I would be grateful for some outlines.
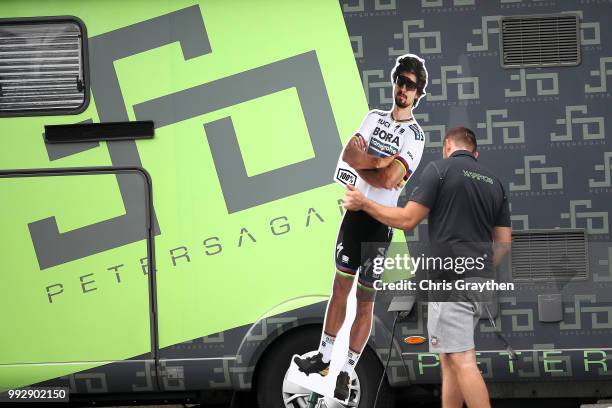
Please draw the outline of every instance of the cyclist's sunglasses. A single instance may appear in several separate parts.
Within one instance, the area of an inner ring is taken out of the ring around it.
[[[399,74],[396,78],[395,84],[400,88],[404,86],[410,91],[417,89],[417,84],[410,79]]]

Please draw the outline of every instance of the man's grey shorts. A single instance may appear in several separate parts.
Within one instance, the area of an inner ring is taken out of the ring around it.
[[[452,291],[447,299],[455,299],[455,301],[436,302],[428,301],[428,312],[427,325],[429,337],[429,350],[433,353],[449,353],[462,352],[475,348],[474,339],[474,331],[481,317],[488,317],[487,306],[492,300],[492,292],[488,291],[479,292],[467,291]],[[466,282],[485,282],[490,279],[477,277],[465,278]]]
[[[483,303],[479,302],[457,301],[459,302],[428,302],[428,318],[427,325],[429,337],[429,351],[435,353],[450,353],[466,351],[474,348],[474,330],[480,318],[485,312]]]

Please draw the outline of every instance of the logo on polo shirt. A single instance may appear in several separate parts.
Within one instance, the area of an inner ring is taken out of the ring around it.
[[[438,346],[439,348],[439,340],[436,336],[432,336],[430,341],[432,346],[437,348]]]
[[[483,175],[473,171],[466,170],[464,169],[462,174],[466,177],[479,181],[491,184],[493,184],[493,180],[491,177]]]

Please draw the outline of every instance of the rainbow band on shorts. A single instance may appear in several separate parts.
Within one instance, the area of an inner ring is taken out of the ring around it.
[[[344,277],[350,278],[354,278],[356,274],[357,270],[336,264],[336,273]]]
[[[370,283],[366,281],[361,279],[359,276],[357,284],[358,285],[358,289],[364,290],[370,292],[374,292],[375,290],[373,287],[373,282],[371,285]]]

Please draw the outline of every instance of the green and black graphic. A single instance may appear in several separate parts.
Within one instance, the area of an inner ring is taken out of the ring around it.
[[[142,176],[132,173],[1,178],[3,266],[0,285],[5,292],[0,305],[6,312],[0,350],[0,389],[30,384],[130,358],[135,371],[147,373],[155,355],[150,337],[158,335],[161,359],[172,358],[163,350],[172,345],[256,323],[267,317],[318,302],[326,295],[331,244],[340,213],[338,200],[342,192],[332,182],[332,173],[340,147],[368,109],[339,6],[331,0],[299,5],[280,2],[148,2],[81,4],[70,1],[55,4],[8,2],[2,4],[2,17],[74,15],[86,25],[92,99],[86,111],[77,115],[2,118],[1,170],[113,166],[143,167],[152,176],[156,271],[156,287],[150,289],[147,262],[147,209]],[[153,140],[46,144],[41,136],[44,125],[152,120],[156,127]],[[150,333],[150,290],[157,291],[157,333]],[[240,363],[221,354],[214,367]],[[315,21],[322,29],[308,33]]]

